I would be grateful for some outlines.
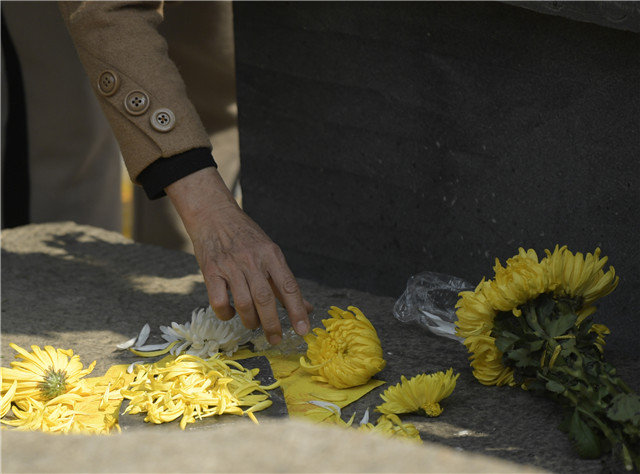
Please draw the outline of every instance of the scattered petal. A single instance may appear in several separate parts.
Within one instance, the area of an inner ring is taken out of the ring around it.
[[[363,416],[363,417],[359,423],[361,425],[366,425],[368,422],[369,424],[369,409],[368,407]]]
[[[129,375],[130,374],[133,372],[134,368],[136,365],[140,365],[144,363],[144,361],[140,360],[136,361],[135,361],[128,366],[126,371]]]
[[[147,340],[150,334],[150,327],[148,323],[146,323],[141,330],[136,340],[134,347],[137,348],[143,345]]]
[[[253,412],[263,410],[271,404],[264,386],[254,379],[255,371],[245,369],[238,362],[223,360],[217,355],[206,360],[190,355],[181,355],[174,359],[164,359],[158,363],[134,368],[135,378],[130,387],[121,391],[122,395],[131,401],[124,413],[146,413],[145,421],[158,424],[172,421],[180,418],[180,428],[185,429],[186,425],[204,417],[224,414],[245,415],[257,422]],[[243,411],[244,406],[250,407]]]
[[[337,405],[333,403],[324,401],[316,400],[310,400],[312,401],[308,401],[308,403],[328,410],[335,414],[339,417],[341,416],[341,408]]]
[[[129,348],[133,346],[135,343],[137,339],[137,337],[134,337],[122,343],[116,345],[117,348],[121,350],[124,350]]]

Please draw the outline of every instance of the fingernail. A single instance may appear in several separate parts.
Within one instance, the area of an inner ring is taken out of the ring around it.
[[[309,328],[308,327],[308,323],[305,321],[297,321],[299,322],[295,323],[295,328],[296,332],[300,335],[304,335],[308,332]]]
[[[280,343],[282,339],[282,338],[280,335],[276,334],[269,336],[269,341],[271,345],[276,345]]]

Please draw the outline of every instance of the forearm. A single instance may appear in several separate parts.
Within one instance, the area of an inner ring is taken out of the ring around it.
[[[209,139],[195,110],[187,96],[184,83],[175,65],[168,56],[166,42],[157,29],[163,19],[163,2],[130,2],[90,1],[86,2],[59,2],[60,10],[100,104],[118,141],[131,178],[135,181],[140,173],[158,159],[175,156],[195,148],[210,148]],[[126,103],[134,92],[141,92],[147,100],[147,109],[132,112]],[[162,129],[154,119],[157,113],[163,109],[171,111],[173,115],[170,126]],[[108,88],[101,81],[104,73],[111,74]]]

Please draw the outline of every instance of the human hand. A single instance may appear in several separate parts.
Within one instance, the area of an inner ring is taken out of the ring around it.
[[[175,182],[166,188],[167,194],[176,208],[192,241],[196,258],[204,277],[210,303],[217,317],[223,320],[231,319],[237,311],[246,327],[252,329],[262,326],[268,341],[272,344],[280,343],[282,331],[276,309],[276,297],[287,310],[292,325],[297,334],[304,335],[309,331],[308,313],[313,309],[310,303],[304,300],[296,280],[289,268],[279,247],[239,207],[226,187],[215,168],[205,168]],[[228,289],[233,296],[235,308],[229,302]]]

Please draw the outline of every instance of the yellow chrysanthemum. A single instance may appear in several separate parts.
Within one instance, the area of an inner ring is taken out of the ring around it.
[[[300,365],[306,370],[313,374],[312,379],[318,381],[327,383],[337,388],[347,388],[364,384],[374,375],[382,370],[385,366],[386,362],[383,358],[382,348],[375,328],[358,308],[350,306],[347,312],[334,306],[328,312],[331,318],[322,321],[326,329],[317,328],[312,331],[316,334],[309,334],[304,337],[308,345],[307,356],[309,363],[303,356],[300,360]]]
[[[507,260],[504,268],[497,258],[494,268],[495,278],[483,287],[483,293],[494,311],[514,311],[515,316],[519,316],[519,306],[532,299],[555,288],[557,282],[551,282],[545,266],[539,263],[536,252],[531,249],[527,251],[520,247],[519,254]]]
[[[408,380],[402,375],[400,383],[387,389],[381,396],[385,403],[376,407],[376,411],[386,414],[397,414],[423,411],[427,415],[433,417],[439,416],[442,412],[439,402],[450,395],[455,387],[459,374],[454,375],[451,367],[446,373],[442,372],[431,374],[420,374]]]
[[[97,403],[101,396],[83,396],[76,393],[67,393],[45,402],[32,399],[24,399],[16,403],[13,408],[14,419],[2,420],[3,424],[13,426],[18,430],[34,430],[52,433],[77,433],[108,434],[114,427],[118,429],[117,420],[117,413],[101,412]]]
[[[470,358],[474,377],[484,385],[514,385],[513,368],[505,367],[502,363],[502,353],[495,347],[495,338],[485,335],[479,335],[477,336],[470,336],[465,339],[464,344],[472,355]]]
[[[474,291],[465,291],[460,293],[460,298],[456,304],[457,311],[456,330],[457,335],[464,338],[471,336],[484,335],[489,335],[493,327],[493,320],[496,316],[496,312],[489,303],[483,291],[484,287],[491,284],[483,279],[479,284]]]
[[[11,368],[1,368],[3,394],[9,390],[13,383],[18,382],[11,401],[15,402],[29,398],[38,401],[45,402],[65,393],[74,391],[79,385],[81,379],[92,371],[96,363],[95,361],[85,369],[78,356],[73,354],[72,350],[55,349],[50,346],[45,346],[44,351],[37,346],[31,346],[32,352],[28,352],[15,344],[11,343],[11,347],[19,353],[15,357],[23,360],[11,362]]]
[[[223,360],[217,355],[205,361],[199,357],[188,355],[182,355],[176,358],[169,357],[155,364],[137,366],[134,380],[128,390],[122,390],[123,397],[130,399],[130,403],[125,412],[133,414],[146,413],[145,421],[158,424],[175,420],[181,417],[180,426],[183,430],[188,423],[192,423],[197,419],[223,414],[246,415],[257,423],[253,412],[263,410],[272,404],[266,391],[278,387],[278,383],[265,387],[254,379],[259,369],[247,370],[235,361]],[[242,406],[250,406],[245,411]]]
[[[579,252],[574,255],[566,246],[556,246],[553,253],[545,249],[547,256],[542,263],[546,265],[548,274],[557,287],[557,292],[562,296],[582,299],[582,307],[589,307],[596,301],[612,292],[617,286],[619,279],[615,274],[615,269],[611,265],[605,274],[603,268],[609,257],[600,258],[601,250],[597,247],[593,254],[589,253],[585,256]]]
[[[122,398],[118,389],[124,385],[124,381],[119,378],[103,385],[92,379],[82,378],[93,370],[95,361],[85,370],[77,355],[73,356],[73,351],[57,349],[47,346],[42,350],[36,346],[32,346],[33,352],[29,353],[15,344],[11,344],[22,361],[12,363],[12,368],[2,368],[2,399],[0,405],[1,422],[20,430],[36,430],[55,433],[81,432],[86,433],[107,433],[117,425],[118,406]],[[5,417],[12,406],[12,417]]]
[[[2,397],[0,401],[0,418],[4,417],[10,409],[14,394],[17,388],[17,381],[14,380],[11,386],[7,391]]]
[[[403,423],[397,415],[393,414],[383,414],[377,419],[376,424],[368,423],[362,425],[357,429],[360,431],[366,431],[380,434],[389,437],[397,437],[420,442],[421,440],[419,432],[413,424],[407,423]]]
[[[502,354],[495,345],[495,338],[491,337],[491,333],[493,326],[493,321],[497,313],[485,294],[485,290],[489,289],[491,282],[483,279],[474,291],[468,291],[460,293],[460,298],[456,304],[457,311],[456,334],[464,339],[464,343],[471,355],[471,364],[474,376],[482,383],[486,385],[502,385],[506,384],[513,385],[513,370],[502,365]]]
[[[495,347],[495,339],[492,335],[493,321],[498,312],[511,312],[517,317],[521,315],[520,306],[545,293],[552,293],[559,296],[577,299],[577,326],[597,309],[592,305],[595,301],[611,292],[619,282],[612,267],[605,273],[602,269],[607,260],[606,256],[600,260],[600,248],[585,257],[580,252],[574,255],[565,247],[556,247],[553,253],[545,249],[547,256],[540,262],[534,250],[519,248],[519,254],[507,260],[505,268],[496,260],[494,280],[482,280],[474,291],[462,292],[456,305],[457,311],[456,334],[465,339],[464,344],[472,354],[471,358],[474,376],[484,385],[514,385],[513,370],[502,365],[502,353]],[[606,332],[593,328],[598,334],[596,345],[601,351]]]

